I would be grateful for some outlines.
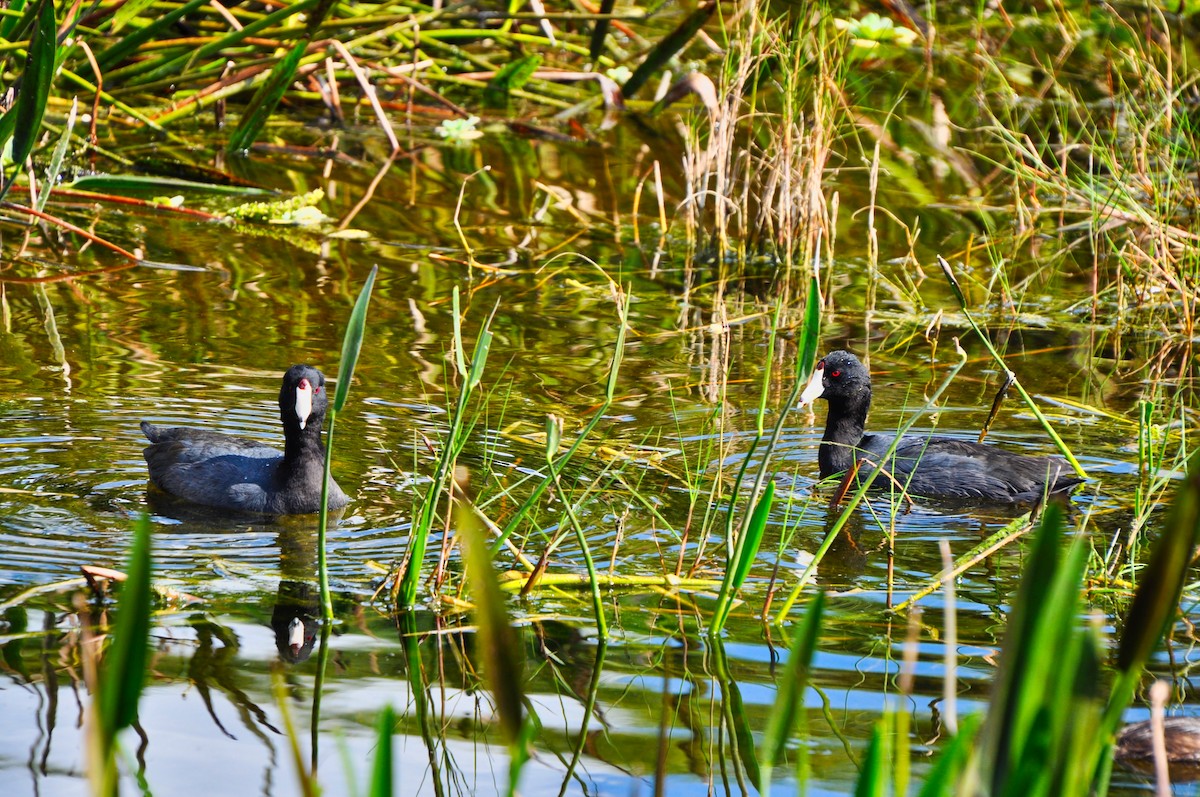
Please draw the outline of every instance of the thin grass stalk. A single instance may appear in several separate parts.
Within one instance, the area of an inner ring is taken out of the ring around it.
[[[819,590],[812,600],[802,621],[795,628],[787,662],[779,680],[778,690],[773,704],[761,747],[762,755],[759,762],[760,780],[756,786],[761,794],[771,794],[770,790],[773,768],[782,761],[789,740],[796,726],[804,724],[804,697],[811,671],[811,664],[817,648],[825,606],[825,593]]]
[[[376,743],[376,754],[368,793],[368,797],[392,797],[393,767],[392,737],[395,724],[395,717],[393,707],[389,704],[381,711],[377,726]]]
[[[331,468],[335,422],[337,415],[345,406],[365,331],[366,314],[378,269],[376,264],[369,274],[352,310],[343,341],[336,391],[328,408],[328,423],[326,431],[326,445],[318,522],[318,572],[323,618],[326,624],[333,621],[333,607],[329,585],[326,544],[327,539],[329,487],[332,481]]]
[[[618,299],[619,325],[606,383],[605,398],[566,452],[557,458],[549,467],[549,471],[528,496],[517,508],[514,513],[492,545],[494,555],[524,520],[530,510],[550,485],[555,483],[558,476],[607,412],[615,397],[616,383],[623,357],[624,344],[629,325],[628,314],[632,294],[626,294]]]
[[[735,537],[732,531],[738,494],[735,490],[730,497],[726,517],[726,532],[729,561],[718,598],[718,612],[714,619],[716,623],[709,631],[719,631],[727,617],[734,591],[740,587],[741,581],[733,587],[734,574],[743,563],[748,568],[749,561],[756,555],[770,507],[766,492],[773,498],[774,484],[770,483],[761,498],[760,491],[767,478],[771,452],[775,450],[787,419],[787,410],[795,405],[805,384],[803,372],[812,361],[819,335],[820,317],[819,286],[815,276],[811,280],[805,311],[805,320],[801,330],[798,346],[797,377],[769,437],[750,492],[755,509],[744,514],[741,527]],[[757,433],[750,443],[735,480],[739,484],[744,483],[751,456],[762,439],[769,372],[764,377]],[[818,233],[818,253],[814,261],[814,271],[818,269],[820,235]],[[747,552],[748,539],[755,536],[752,552]],[[760,523],[756,536],[749,533],[755,523]],[[773,326],[778,323],[778,313]]]
[[[523,651],[517,632],[510,620],[497,580],[489,547],[478,519],[471,507],[472,503],[465,478],[462,482],[456,480],[457,493],[456,526],[465,549],[466,568],[479,649],[485,663],[483,675],[494,700],[500,728],[509,749],[508,795],[512,797],[516,792],[521,770],[529,758],[529,739],[532,724],[525,715],[524,696]]]
[[[902,438],[915,424],[918,420],[933,409],[937,402],[965,364],[967,359],[966,353],[954,338],[955,346],[959,356],[959,361],[951,367],[943,381],[931,396],[923,407],[897,429],[896,435],[891,444],[882,456],[879,463],[866,477],[846,505],[802,574],[799,580],[780,609],[775,619],[776,624],[782,624],[814,572],[856,507],[864,498],[871,486],[893,455]]]
[[[582,715],[576,741],[572,748],[571,758],[566,767],[558,797],[565,797],[566,793],[584,750],[590,740],[588,730],[597,702],[599,686],[604,672],[608,641],[605,635],[600,635],[596,641],[596,655],[593,663],[591,676],[582,707]]]
[[[274,670],[271,680],[273,696],[278,709],[288,752],[291,758],[303,797],[317,797],[320,789],[306,767],[300,747],[299,737],[291,711],[288,687],[281,670]]]
[[[309,770],[307,776],[313,783],[317,783],[320,731],[320,711],[327,668],[331,650],[329,642],[332,628],[332,624],[324,621],[321,625],[321,632],[318,644],[317,661],[313,690],[312,706],[310,716],[310,731]]]
[[[460,294],[456,285],[452,295],[453,334],[456,369],[464,381],[451,419],[451,425],[429,488],[424,497],[419,517],[413,525],[410,535],[410,552],[407,566],[402,576],[396,579],[392,597],[400,609],[409,609],[415,605],[424,556],[433,525],[438,496],[447,482],[453,462],[460,448],[466,409],[474,390],[481,382],[493,336],[490,326],[494,312],[485,322],[478,336],[469,370],[465,362],[461,320]]]
[[[947,279],[965,317],[972,329],[999,367],[1003,369],[1027,406],[1063,456],[1081,478],[1087,478],[1086,472],[1076,459],[1065,443],[1052,427],[1030,395],[1029,395],[974,319],[969,311],[965,296],[948,262],[939,254],[938,262]]]

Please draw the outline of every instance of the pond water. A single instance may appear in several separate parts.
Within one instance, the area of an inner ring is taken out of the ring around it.
[[[95,247],[62,247],[51,232],[0,274],[5,314],[0,350],[0,794],[87,794],[81,726],[89,697],[79,665],[80,565],[124,566],[135,517],[151,513],[156,585],[176,592],[158,605],[150,677],[135,730],[123,737],[128,765],[158,794],[298,794],[301,788],[286,725],[294,723],[304,763],[315,749],[324,793],[351,794],[368,778],[380,708],[395,707],[402,794],[485,794],[504,791],[508,762],[479,673],[471,617],[426,589],[419,610],[398,618],[378,591],[387,572],[404,558],[413,513],[429,480],[458,387],[452,354],[452,289],[461,291],[464,333],[472,340],[491,312],[495,341],[463,463],[471,474],[483,513],[502,524],[542,463],[545,414],[561,416],[570,439],[600,404],[619,323],[610,277],[631,293],[630,331],[614,404],[566,475],[590,547],[602,568],[624,576],[674,573],[679,560],[698,577],[721,577],[723,506],[706,497],[715,478],[731,493],[757,420],[764,370],[771,376],[767,425],[779,419],[796,364],[790,336],[771,337],[775,297],[766,280],[724,285],[723,270],[674,239],[660,252],[649,217],[633,217],[632,200],[652,158],[663,164],[668,207],[680,200],[679,143],[630,123],[618,125],[604,145],[534,141],[494,130],[473,146],[429,145],[377,175],[378,161],[254,157],[226,165],[251,181],[292,194],[323,187],[325,213],[348,221],[366,236],[330,239],[296,228],[201,223],[162,213],[76,203],[58,212],[161,265],[127,268]],[[748,586],[718,647],[701,633],[712,606],[703,589],[606,589],[609,639],[600,641],[586,592],[547,587],[510,602],[525,654],[527,709],[536,717],[535,756],[523,773],[523,794],[751,793],[740,750],[764,731],[790,634],[759,619],[774,577],[776,611],[838,514],[817,482],[816,449],[824,419],[799,410],[789,415],[771,467],[788,477]],[[809,794],[850,793],[874,722],[889,704],[910,712],[915,776],[926,771],[943,731],[943,593],[924,598],[913,695],[896,686],[908,621],[887,611],[940,572],[942,540],[957,557],[1000,529],[1018,512],[920,503],[893,513],[880,497],[863,507],[819,567],[816,582],[831,593],[812,684],[806,693]],[[278,443],[277,380],[289,364],[308,361],[334,377],[348,311],[371,266],[381,267],[348,408],[338,417],[333,474],[354,500],[330,532],[328,550],[337,614],[318,717],[313,716],[318,628],[315,519],[232,518],[167,503],[148,490],[139,421],[200,426]],[[973,439],[1000,383],[994,365],[964,327],[931,255],[960,250],[967,235],[946,211],[930,210],[917,274],[901,229],[881,227],[882,271],[872,278],[865,245],[865,176],[850,169],[825,189],[842,197],[822,347],[869,352],[875,387],[874,429],[894,428],[942,382],[958,334],[970,359],[923,427]],[[1030,280],[1017,307],[998,302],[977,308],[1018,373],[1092,477],[1075,499],[1072,519],[1102,556],[1136,521],[1131,495],[1139,483],[1134,403],[1145,391],[1136,367],[1165,345],[1151,335],[1114,338],[1111,323],[1092,328],[1071,304],[1089,299],[1086,267],[1038,271],[1031,253],[1006,265],[1006,281]],[[957,712],[983,708],[1024,557],[1018,540],[974,564],[957,583]],[[989,441],[1029,453],[1054,453],[1034,418],[1010,398]],[[561,500],[546,499],[516,543],[535,559],[563,520]],[[1157,660],[1191,707],[1191,636]],[[550,573],[584,573],[583,551],[571,535],[551,556]],[[148,144],[127,154],[206,162],[204,154]],[[278,640],[292,617],[303,619],[307,640],[297,652]],[[1124,602],[1101,594],[1092,601],[1112,629]],[[445,599],[458,594],[459,553],[453,549]],[[944,311],[936,360],[924,331]],[[785,767],[774,789],[795,794],[794,772]],[[1063,398],[1102,409],[1110,415],[1059,405]],[[1119,782],[1140,790],[1143,777],[1118,772]],[[798,324],[801,302],[792,301],[783,321]],[[701,517],[712,533],[698,560]],[[499,554],[498,569],[518,569],[511,554]],[[462,189],[461,238],[453,215]],[[444,541],[430,541],[428,570]],[[894,557],[883,529],[895,529]]]

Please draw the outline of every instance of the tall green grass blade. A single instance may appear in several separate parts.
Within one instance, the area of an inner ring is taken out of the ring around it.
[[[942,749],[918,793],[918,797],[949,797],[962,793],[975,793],[972,789],[959,789],[962,776],[975,750],[975,742],[982,719],[981,715],[970,715],[960,721],[959,730]]]
[[[152,612],[151,574],[151,524],[148,516],[144,514],[136,520],[126,577],[118,602],[116,622],[112,634],[112,642],[105,654],[101,669],[92,725],[94,735],[89,743],[95,759],[91,761],[91,774],[95,793],[105,796],[116,793],[118,774],[115,754],[118,733],[136,721],[139,700],[144,686]]]
[[[365,332],[366,317],[373,288],[378,272],[378,265],[374,265],[371,270],[353,308],[344,338],[339,366],[337,386],[332,408],[339,413],[344,409],[353,375],[359,356]]]
[[[810,281],[805,307],[805,312],[797,343],[797,355],[796,380],[802,384],[809,378],[816,361],[820,339],[821,301],[818,277],[813,276]],[[818,248],[821,243],[818,236]]]
[[[39,211],[44,211],[61,170],[65,159],[73,130],[77,117],[77,101],[73,100],[64,128],[54,149],[46,173],[46,179],[42,185],[33,208]]]
[[[106,651],[101,686],[101,708],[104,725],[113,735],[132,724],[136,718],[138,702],[144,685],[152,611],[151,572],[151,525],[148,515],[142,514],[135,523],[132,549],[117,609],[117,619],[113,635],[113,645]]]
[[[273,67],[267,80],[259,86],[230,137],[226,147],[228,153],[241,153],[247,151],[253,144],[294,80],[301,59],[305,53],[309,42],[305,39],[299,42]]]
[[[710,630],[710,634],[720,633],[732,608],[733,602],[758,554],[774,498],[775,481],[768,481],[765,490],[754,509],[749,522],[737,541],[719,593],[717,606]]]
[[[321,631],[317,649],[317,660],[313,688],[313,695],[310,716],[309,778],[315,782],[319,758],[320,720],[323,691],[331,649],[330,641],[332,629],[332,624],[327,620],[321,626]]]
[[[983,770],[995,794],[1022,794],[1034,784],[1055,777],[1055,765],[1070,742],[1071,727],[1087,696],[1080,693],[1080,676],[1091,656],[1085,653],[1087,637],[1080,628],[1082,581],[1089,551],[1081,536],[1073,541],[1065,559],[1061,559],[1062,513],[1058,505],[1047,506],[1007,629],[994,695],[984,732]]]
[[[478,337],[470,368],[465,365],[465,360],[459,309],[459,294],[456,286],[452,294],[452,306],[454,310],[454,348],[457,368],[464,381],[450,420],[450,426],[433,478],[423,499],[419,515],[413,524],[410,534],[410,550],[406,569],[396,583],[394,598],[399,608],[405,609],[414,606],[428,538],[431,534],[438,497],[445,486],[453,463],[464,442],[462,438],[467,406],[475,388],[481,383],[493,335],[490,329],[491,317],[485,323]]]
[[[1161,533],[1147,563],[1138,576],[1139,586],[1125,619],[1117,653],[1118,680],[1113,688],[1105,718],[1105,729],[1114,730],[1122,712],[1132,696],[1145,665],[1175,616],[1192,558],[1192,552],[1200,541],[1200,451],[1191,455],[1186,477],[1177,489]]]
[[[887,730],[887,717],[882,717],[875,723],[866,754],[861,764],[859,776],[854,793],[855,797],[885,797],[889,781],[886,764]]]
[[[345,405],[365,333],[366,314],[378,269],[377,264],[372,269],[353,307],[344,337],[335,396],[328,411],[325,458],[318,523],[318,574],[323,614],[326,625],[333,619],[332,597],[329,586],[327,556],[328,503],[329,487],[332,481],[331,468],[336,417]]]
[[[392,737],[395,724],[395,714],[390,704],[384,707],[380,714],[377,728],[376,747],[376,752],[370,788],[368,793],[369,797],[392,797],[393,791],[393,764]]]
[[[32,32],[24,66],[20,79],[20,87],[13,107],[0,118],[0,148],[12,138],[12,161],[19,166],[29,157],[40,134],[41,125],[56,67],[57,39],[57,25],[54,0],[41,0],[37,13],[37,23]]]
[[[717,7],[717,2],[707,2],[699,6],[693,11],[651,51],[622,87],[622,93],[627,98],[631,98],[657,72],[689,43],[712,16]]]
[[[122,194],[142,195],[167,192],[176,193],[191,191],[222,195],[243,196],[254,196],[269,193],[264,189],[253,186],[227,185],[183,179],[175,177],[140,175],[95,174],[79,176],[65,186],[76,190]]]
[[[817,648],[825,604],[825,591],[818,591],[814,596],[802,621],[796,626],[786,666],[779,680],[778,688],[761,746],[759,792],[769,795],[773,768],[781,763],[789,740],[798,724],[801,724],[804,711],[804,694],[809,680],[811,664]]]
[[[437,748],[438,737],[435,732],[435,723],[431,715],[429,688],[423,670],[420,652],[420,642],[415,613],[403,612],[397,618],[400,640],[405,652],[405,668],[412,697],[412,709],[407,716],[414,717],[427,752],[429,767],[429,780],[435,797],[443,797],[445,790],[441,777],[442,758]]]
[[[520,769],[528,759],[527,744],[529,740],[523,706],[523,652],[515,629],[508,616],[504,594],[499,588],[488,544],[477,515],[472,509],[465,485],[460,485],[456,527],[465,548],[467,576],[479,642],[485,663],[484,676],[494,700],[501,729],[510,751],[509,795],[514,794],[519,779]]]

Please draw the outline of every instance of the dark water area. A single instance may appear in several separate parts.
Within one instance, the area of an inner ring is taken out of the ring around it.
[[[459,387],[453,364],[451,291],[458,287],[469,341],[492,311],[494,339],[482,402],[463,455],[485,514],[502,521],[522,494],[522,477],[542,466],[544,415],[562,416],[569,438],[599,405],[619,323],[609,278],[632,293],[630,332],[615,403],[566,482],[594,490],[576,511],[602,569],[624,575],[660,575],[696,558],[697,527],[682,541],[689,514],[688,480],[722,478],[729,496],[756,423],[764,371],[771,375],[767,425],[779,418],[795,367],[794,343],[781,335],[771,347],[771,291],[716,291],[716,268],[674,238],[661,251],[645,203],[635,218],[631,202],[653,158],[661,159],[669,208],[683,189],[672,141],[630,124],[618,126],[605,146],[536,142],[492,131],[475,146],[431,145],[389,168],[347,226],[367,235],[336,239],[298,228],[200,223],[155,213],[78,204],[59,213],[164,265],[127,268],[95,247],[64,251],[41,240],[1,274],[0,366],[0,794],[87,794],[81,726],[88,695],[78,666],[80,565],[124,566],[136,516],[151,513],[156,585],[177,594],[157,606],[150,677],[136,729],[122,745],[156,794],[299,794],[283,711],[286,706],[308,760],[318,639],[315,519],[234,518],[171,503],[148,489],[139,422],[202,426],[279,445],[278,378],[291,363],[310,362],[335,379],[345,319],[371,266],[381,267],[348,408],[338,417],[333,474],[353,500],[329,533],[328,554],[337,615],[317,729],[320,780],[326,794],[350,793],[367,779],[380,708],[395,706],[402,794],[501,793],[508,762],[479,673],[470,616],[430,596],[407,628],[375,591],[401,558]],[[673,795],[753,792],[740,765],[738,733],[763,734],[791,633],[758,619],[773,575],[779,579],[776,609],[837,516],[816,479],[822,408],[791,412],[773,461],[787,485],[722,646],[713,648],[701,631],[713,603],[704,590],[606,590],[610,637],[601,644],[585,591],[545,588],[510,603],[525,648],[528,708],[537,717],[536,756],[523,772],[523,794],[649,794],[658,770]],[[908,623],[886,611],[941,572],[940,542],[961,556],[1019,512],[921,502],[908,509],[875,497],[862,508],[817,571],[831,602],[805,703],[810,795],[851,793],[873,724],[888,705],[910,713],[915,778],[926,771],[943,735],[943,593],[924,597],[913,695],[896,686]],[[1146,391],[1135,366],[1171,349],[1153,334],[1123,332],[1109,317],[1092,324],[1086,266],[1044,272],[1017,258],[1004,279],[1023,286],[1019,303],[999,299],[978,310],[1024,383],[1091,476],[1074,501],[1072,519],[1101,557],[1130,534],[1139,475],[1135,403]],[[962,323],[931,255],[963,246],[961,225],[944,211],[930,210],[916,273],[900,230],[881,227],[879,275],[866,267],[866,226],[862,174],[838,176],[842,208],[822,347],[869,352],[875,387],[872,429],[896,428],[943,380],[959,334],[969,361],[922,427],[973,440],[986,416],[1001,376]],[[983,710],[1025,555],[1019,540],[976,563],[957,581],[957,711]],[[380,165],[365,147],[360,160],[336,163],[258,156],[226,165],[252,181],[291,194],[323,187],[327,215],[344,219],[366,195]],[[1010,397],[988,441],[1028,454],[1055,453],[1033,416]],[[1190,624],[1181,622],[1173,650],[1154,665],[1195,710]],[[725,563],[720,537],[724,507],[700,497],[696,508],[716,521],[695,575],[719,579]],[[563,519],[561,502],[549,502],[533,518],[539,531],[518,542],[535,559]],[[550,573],[585,573],[581,547],[570,536],[552,557]],[[1098,589],[1091,604],[1112,632],[1128,597]],[[298,651],[278,641],[295,617],[307,636]],[[793,769],[776,771],[776,793],[796,793]],[[425,724],[413,681],[430,684]],[[944,310],[936,353],[924,333]],[[1118,782],[1140,791],[1147,780],[1117,771]],[[792,301],[783,318],[798,324],[801,300]],[[453,218],[462,189],[461,238]],[[972,280],[992,279],[976,261]],[[895,531],[894,559],[883,530]],[[517,569],[505,552],[496,567]]]

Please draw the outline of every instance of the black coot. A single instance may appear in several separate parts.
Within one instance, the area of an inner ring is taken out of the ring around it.
[[[1045,494],[1066,495],[1082,480],[1074,476],[1068,464],[1058,458],[1025,456],[991,446],[942,437],[911,436],[901,440],[886,471],[911,494],[932,498],[977,500],[1004,503],[1035,501]],[[859,474],[866,476],[890,446],[895,436],[865,433],[865,424],[871,400],[871,383],[868,371],[852,353],[836,350],[820,360],[810,381],[801,394],[800,407],[824,397],[830,406],[818,458],[821,478],[849,470],[857,459],[861,462]],[[875,486],[886,487],[889,481],[883,473],[875,480]]]
[[[280,414],[286,443],[283,453],[262,443],[221,433],[191,428],[159,428],[143,420],[140,427],[152,444],[144,449],[151,482],[166,492],[195,503],[223,509],[274,514],[302,514],[319,512],[325,458],[320,434],[328,402],[323,373],[307,365],[294,365],[285,373],[279,397]],[[346,506],[348,498],[337,485],[331,482],[328,501],[330,510]]]

